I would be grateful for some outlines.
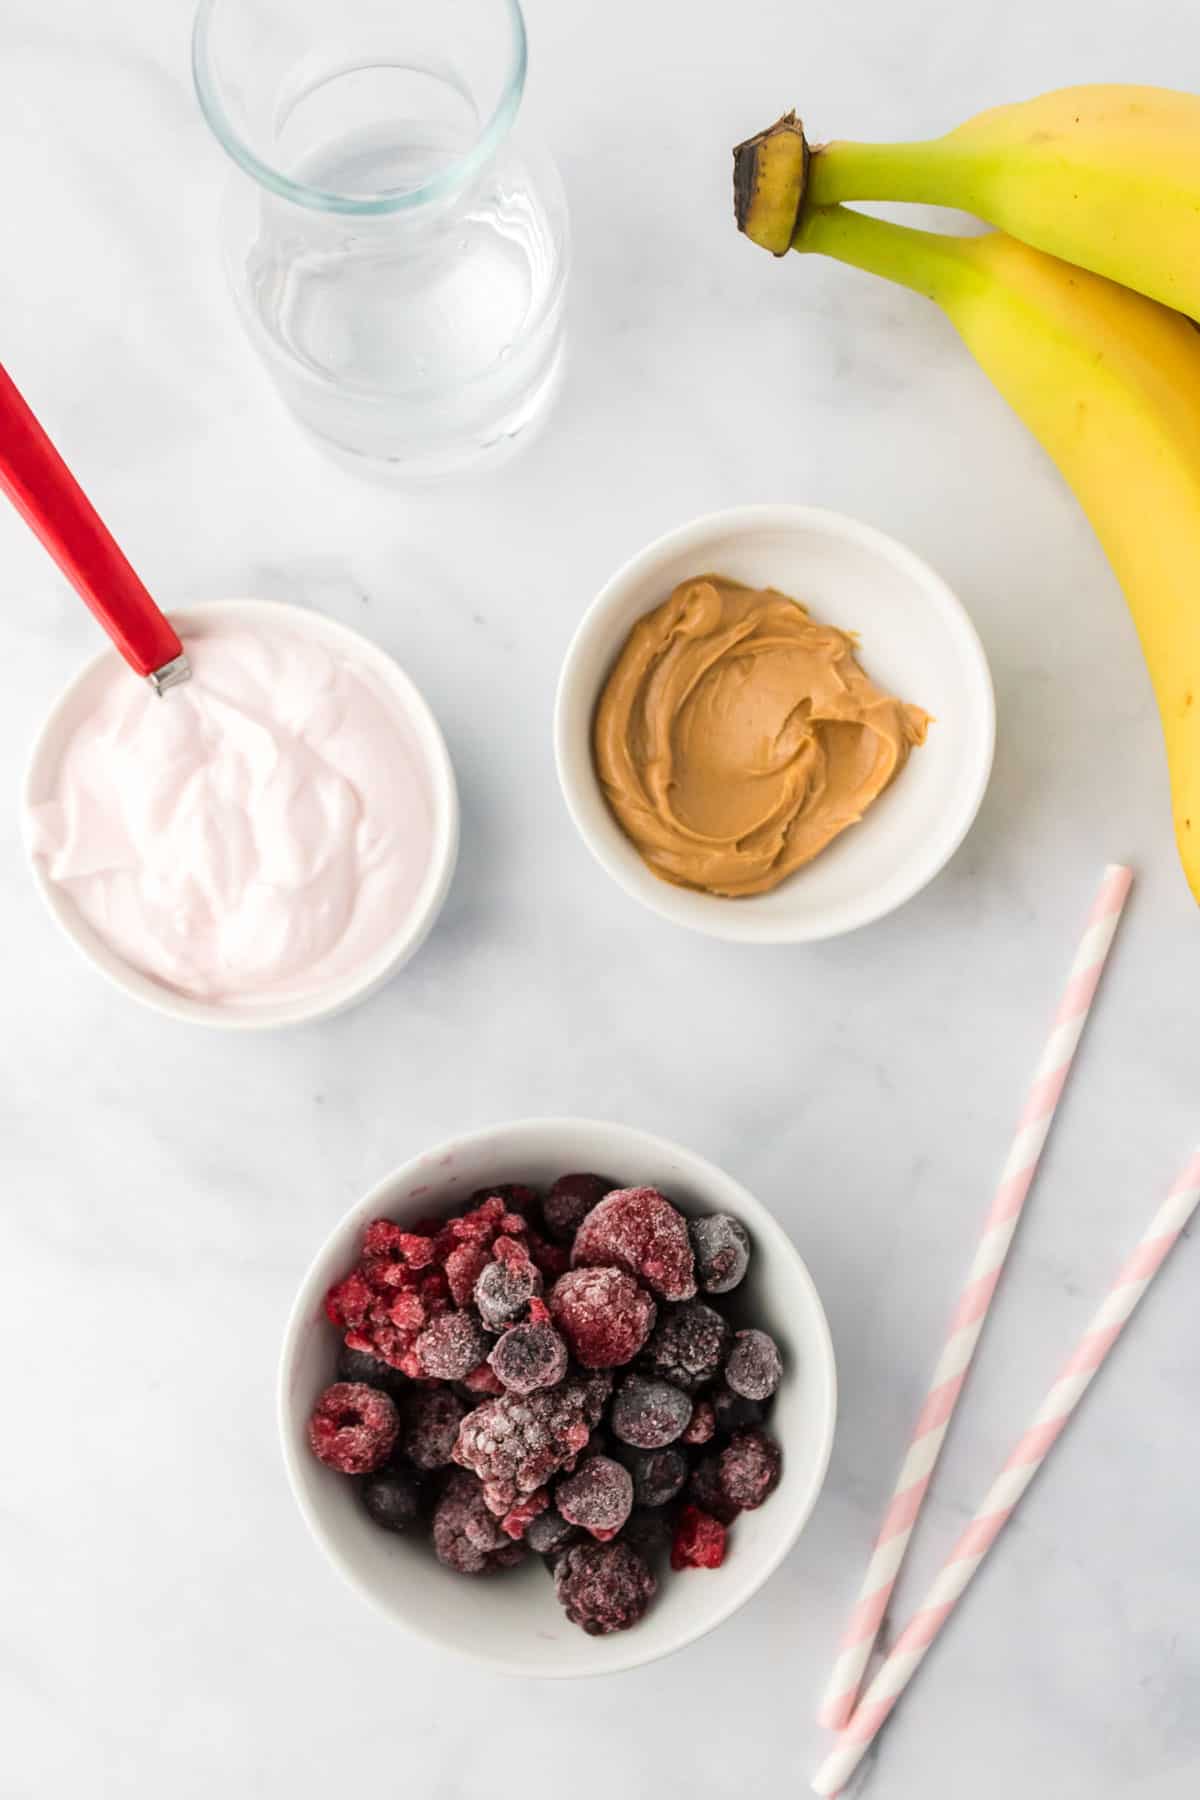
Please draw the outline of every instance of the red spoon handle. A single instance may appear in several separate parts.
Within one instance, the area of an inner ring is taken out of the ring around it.
[[[183,654],[181,641],[122,553],[5,370],[0,365],[0,484],[131,666],[145,677]]]

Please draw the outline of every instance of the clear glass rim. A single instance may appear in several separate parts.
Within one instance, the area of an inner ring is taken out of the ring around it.
[[[403,212],[456,193],[490,158],[513,124],[522,98],[527,68],[527,35],[519,0],[498,0],[509,14],[513,38],[512,60],[497,105],[465,155],[414,189],[399,193],[364,196],[350,195],[299,183],[255,154],[234,128],[213,77],[209,48],[211,24],[217,6],[228,0],[199,0],[192,33],[192,69],[194,86],[202,114],[220,144],[233,161],[260,184],[281,197],[312,209],[354,215],[379,216]]]

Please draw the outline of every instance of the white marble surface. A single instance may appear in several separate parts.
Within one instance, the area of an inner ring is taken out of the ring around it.
[[[329,609],[395,651],[437,708],[457,763],[466,813],[462,866],[442,924],[412,969],[360,1011],[277,1039],[206,1036],[141,1013],[75,961],[42,913],[24,869],[14,799],[33,728],[98,633],[30,537],[0,512],[0,647],[5,1028],[0,1073],[5,1408],[0,1440],[0,1793],[15,1797],[401,1794],[450,1800],[794,1795],[824,1747],[811,1713],[1079,921],[1106,858],[1137,865],[1137,894],[903,1589],[911,1603],[1198,1129],[1196,1026],[1200,925],[1169,842],[1165,771],[1149,687],[1118,590],[1069,493],[930,308],[831,265],[771,269],[729,224],[728,145],[796,101],[819,133],[907,136],[1067,79],[1186,79],[1200,55],[1200,22],[1172,0],[803,7],[790,0],[528,0],[533,56],[529,108],[561,154],[576,230],[572,374],[551,431],[504,473],[410,498],[359,485],[318,458],[278,407],[232,320],[218,274],[213,213],[225,170],[190,97],[185,0],[7,0],[0,32],[4,248],[0,351],[155,590],[167,601],[254,591]],[[537,1692],[443,1660],[375,1619],[316,1556],[285,1489],[273,1418],[274,1362],[286,1305],[317,1240],[365,1185],[421,1146],[475,1123],[541,1111],[607,1114],[675,1135],[727,1165],[780,1213],[813,1268],[841,1358],[842,1417],[828,1486],[807,1534],[770,1587],[716,1635],[649,1673]],[[1000,738],[994,781],[971,839],[934,887],[879,927],[813,950],[745,949],[678,935],[609,886],[572,834],[554,786],[549,722],[556,667],[582,606],[612,567],[649,537],[703,509],[783,496],[858,512],[913,544],[957,586],[983,634],[998,685]],[[881,1799],[1186,1800],[1200,1785],[1196,1261],[1185,1245],[889,1729],[869,1780]]]

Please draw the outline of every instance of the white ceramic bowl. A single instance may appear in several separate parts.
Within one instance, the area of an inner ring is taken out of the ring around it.
[[[373,673],[394,698],[399,715],[425,771],[433,818],[433,844],[428,868],[410,910],[375,957],[353,973],[307,996],[239,1008],[223,1006],[179,994],[130,965],[95,934],[63,891],[52,882],[31,855],[34,881],[51,915],[78,950],[125,993],[162,1014],[187,1022],[239,1030],[272,1028],[309,1022],[345,1010],[379,988],[417,951],[435,922],[453,878],[459,842],[459,808],[455,779],[446,744],[434,715],[413,683],[389,655],[356,632],[319,613],[282,603],[253,599],[231,599],[171,613],[172,622],[185,640],[208,621],[224,620],[269,630],[273,625],[342,653]],[[23,814],[48,794],[64,735],[87,711],[96,685],[106,680],[119,653],[107,648],[82,669],[55,703],[35,742],[25,782]]]
[[[762,504],[711,515],[670,533],[640,552],[612,578],[587,611],[566,655],[559,686],[554,727],[559,778],[569,811],[588,848],[617,883],[653,911],[683,926],[727,939],[766,943],[812,941],[832,937],[878,919],[912,897],[940,871],[964,838],[979,808],[991,771],[995,725],[994,691],[981,642],[963,606],[939,577],[907,548],[872,528],[835,513],[802,506]],[[934,715],[927,740],[859,824],[846,831],[816,859],[767,894],[729,900],[674,886],[654,876],[610,813],[595,773],[591,744],[592,723],[600,692],[632,626],[684,580],[708,572],[758,586],[773,586],[807,605],[818,619],[860,634],[862,664],[877,684]]]
[[[514,1675],[565,1678],[614,1672],[650,1662],[696,1639],[727,1618],[763,1584],[791,1548],[812,1511],[827,1469],[835,1425],[836,1390],[833,1348],[820,1300],[800,1255],[766,1208],[732,1178],[691,1151],[627,1126],[571,1119],[543,1119],[494,1126],[440,1146],[404,1165],[360,1201],[334,1229],[303,1280],[284,1336],[278,1401],[284,1457],[293,1492],[317,1542],[344,1577],[391,1619],[432,1641]],[[339,1336],[324,1319],[322,1297],[356,1260],[363,1226],[378,1215],[403,1221],[460,1209],[474,1191],[490,1183],[522,1180],[544,1185],[571,1169],[592,1169],[620,1183],[657,1185],[688,1214],[725,1211],[745,1222],[754,1244],[750,1271],[726,1308],[736,1319],[768,1328],[781,1344],[786,1370],[769,1418],[785,1452],[780,1486],[760,1510],[740,1516],[731,1531],[727,1559],[719,1570],[664,1575],[647,1615],[629,1631],[595,1639],[567,1621],[538,1560],[485,1581],[467,1580],[440,1567],[426,1538],[394,1537],[370,1523],[350,1482],[316,1462],[307,1445],[306,1422],[319,1392],[334,1378]]]

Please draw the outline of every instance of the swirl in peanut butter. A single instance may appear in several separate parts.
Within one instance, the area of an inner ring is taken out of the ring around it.
[[[605,795],[619,823],[654,873],[672,883],[727,897],[766,892],[812,859],[846,828],[858,822],[904,766],[911,748],[925,740],[928,714],[877,689],[856,660],[853,637],[812,619],[803,606],[773,589],[759,591],[713,575],[684,582],[633,628],[604,687],[594,724],[594,757]]]

